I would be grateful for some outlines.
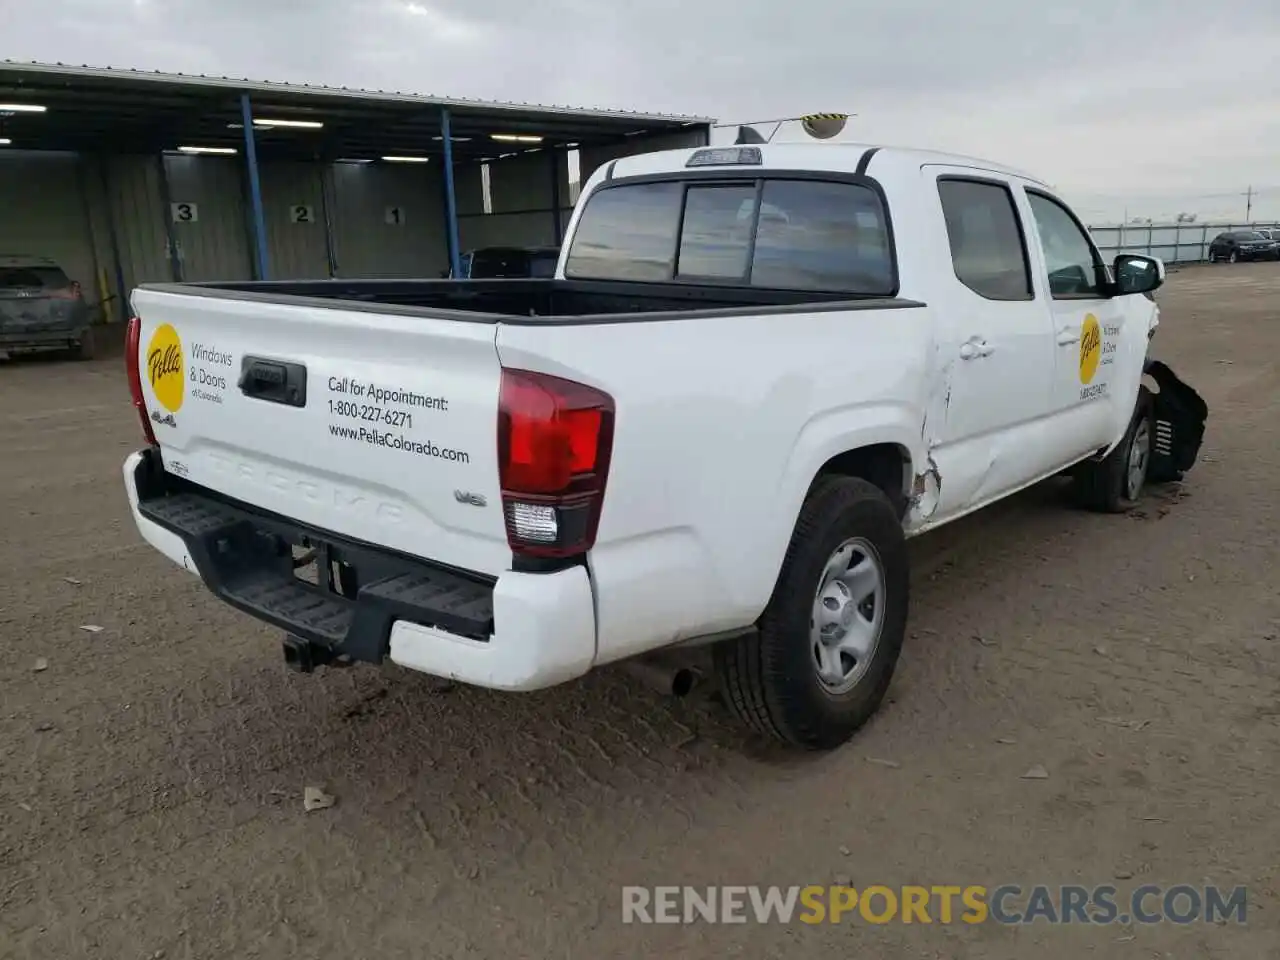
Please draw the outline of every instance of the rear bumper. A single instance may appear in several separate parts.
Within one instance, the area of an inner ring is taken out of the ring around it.
[[[0,328],[0,350],[11,352],[63,349],[82,340],[88,327],[87,323],[77,328],[48,330],[33,329],[7,332]]]
[[[495,580],[448,569],[295,523],[216,496],[165,474],[155,450],[132,453],[123,464],[124,481],[134,521],[144,539],[172,561],[198,576],[216,596],[238,609],[284,630],[289,638],[286,648],[311,662],[393,662],[415,670],[479,686],[512,691],[543,689],[582,675],[592,667],[596,652],[594,604],[587,571],[580,566],[549,574],[505,572]],[[315,547],[320,557],[351,564],[361,581],[353,599],[320,585],[304,583],[294,575],[292,544]]]
[[[70,301],[49,301],[34,299],[0,300],[0,348],[9,351],[34,350],[64,347],[81,339],[90,325],[90,313],[84,302]]]

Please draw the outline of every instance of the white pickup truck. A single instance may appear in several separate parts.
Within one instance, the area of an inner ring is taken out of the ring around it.
[[[140,286],[134,293],[126,364],[147,444],[123,464],[128,498],[141,536],[232,606],[285,630],[285,658],[297,668],[384,661],[466,683],[516,692],[549,687],[605,665],[684,645],[709,644],[724,701],[758,731],[807,748],[842,744],[880,705],[903,646],[910,583],[905,541],[1054,475],[1069,473],[1084,505],[1109,512],[1129,508],[1147,483],[1177,479],[1194,463],[1208,413],[1198,395],[1147,355],[1165,269],[1157,259],[1123,254],[1107,265],[1078,219],[1045,183],[997,164],[947,154],[804,142],[668,151],[617,159],[591,176],[571,220],[555,276],[549,279],[259,282]]]

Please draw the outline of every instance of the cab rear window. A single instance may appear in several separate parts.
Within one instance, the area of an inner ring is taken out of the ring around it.
[[[865,183],[777,177],[760,180],[671,180],[622,184],[597,190],[588,200],[579,221],[566,263],[566,277],[588,279],[724,284],[868,296],[890,296],[897,290],[888,219],[880,195]]]

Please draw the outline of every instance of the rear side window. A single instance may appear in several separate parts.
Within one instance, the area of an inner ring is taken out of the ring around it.
[[[719,283],[864,296],[892,296],[896,284],[888,221],[879,195],[866,184],[778,178],[752,181],[628,184],[599,190],[587,201],[566,264],[566,276],[577,278]]]
[[[1011,190],[1005,185],[961,179],[941,179],[938,184],[955,274],[964,285],[986,299],[1000,301],[1029,300],[1033,298],[1030,269],[1024,240]]]

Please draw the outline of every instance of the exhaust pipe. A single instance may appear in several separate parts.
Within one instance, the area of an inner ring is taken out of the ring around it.
[[[624,661],[621,665],[627,672],[660,695],[682,698],[691,693],[696,681],[696,674],[690,666],[653,657],[646,658],[642,657]]]

